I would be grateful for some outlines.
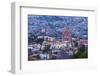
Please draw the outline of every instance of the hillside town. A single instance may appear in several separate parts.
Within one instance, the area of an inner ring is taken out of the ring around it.
[[[59,29],[60,31],[61,32],[57,31],[55,32],[57,33],[52,32],[57,28],[57,26],[53,28],[54,30],[53,30],[48,26],[45,28],[39,28],[39,27],[35,29],[33,29],[35,31],[32,31],[31,30],[31,33],[29,29],[28,45],[28,59],[29,61],[36,60],[49,60],[64,59],[70,59],[83,58],[87,58],[88,56],[88,43],[87,32],[86,34],[82,34],[85,31],[79,31],[81,32],[74,31],[76,29],[72,27],[70,27],[66,25],[67,26],[61,27],[63,28],[58,28],[57,30]],[[75,33],[77,33],[76,37],[75,35],[74,32]],[[30,28],[30,27],[32,28],[32,26],[28,27]],[[34,25],[33,27],[35,27]],[[60,30],[61,29],[63,30]],[[80,34],[81,33],[81,36]]]

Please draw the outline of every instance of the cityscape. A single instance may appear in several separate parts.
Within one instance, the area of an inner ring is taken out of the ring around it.
[[[88,17],[74,16],[61,16],[39,15],[28,15],[28,61],[43,60],[49,60],[72,59],[80,59],[88,58]]]

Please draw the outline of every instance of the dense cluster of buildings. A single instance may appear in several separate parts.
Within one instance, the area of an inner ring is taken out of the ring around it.
[[[73,57],[73,55],[77,53],[78,52],[78,48],[82,46],[83,44],[87,49],[88,45],[88,41],[85,39],[81,39],[77,37],[78,38],[73,38],[72,35],[71,30],[69,28],[65,27],[64,28],[64,29],[62,33],[62,37],[59,39],[58,39],[55,37],[51,37],[46,35],[46,29],[42,29],[40,33],[41,33],[41,35],[37,37],[38,43],[37,42],[33,42],[33,44],[29,45],[28,46],[29,57],[27,58],[30,60],[44,60],[59,59],[67,59]]]

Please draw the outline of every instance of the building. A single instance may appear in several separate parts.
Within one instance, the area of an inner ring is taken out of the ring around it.
[[[64,31],[62,33],[62,41],[67,41],[71,42],[72,38],[72,35],[70,29],[69,29],[65,27],[64,26]]]

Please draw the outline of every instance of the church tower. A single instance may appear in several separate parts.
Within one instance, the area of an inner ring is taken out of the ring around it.
[[[71,32],[69,28],[65,27],[64,28],[64,29],[62,33],[62,41],[66,41],[71,42],[72,38]]]

